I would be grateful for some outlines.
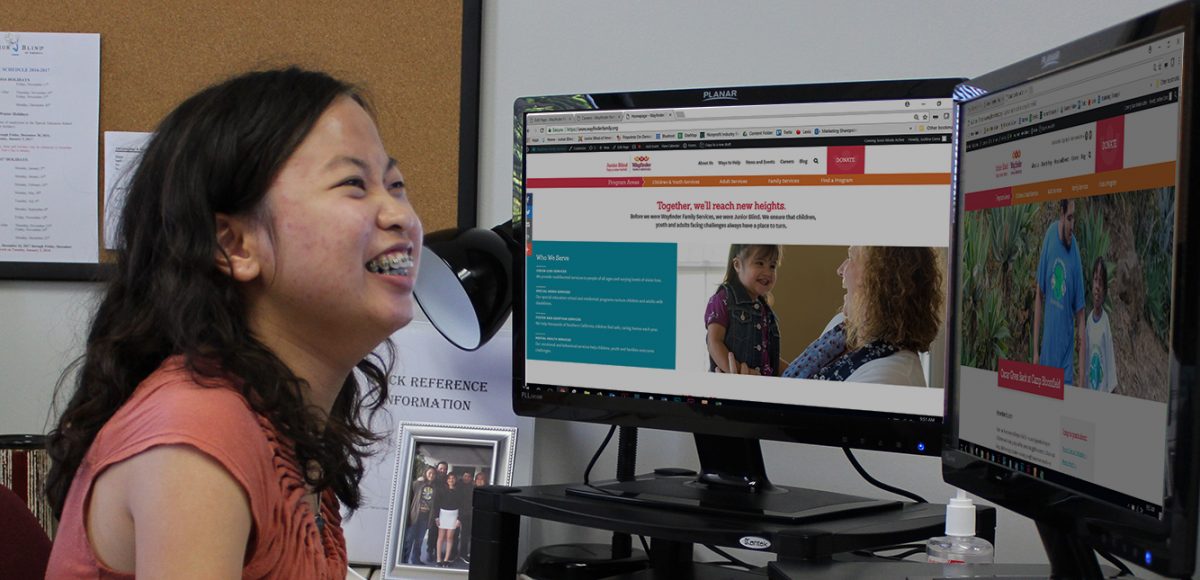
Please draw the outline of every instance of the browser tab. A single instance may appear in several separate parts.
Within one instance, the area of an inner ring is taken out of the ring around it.
[[[664,121],[676,119],[675,110],[638,110],[636,111],[630,111],[625,113],[624,118],[627,121],[637,122],[654,121]]]
[[[578,112],[573,114],[576,122],[618,122],[624,119],[621,112]]]
[[[527,123],[532,125],[559,124],[563,124],[570,123],[575,121],[575,114],[570,112],[563,113],[544,113],[530,114],[526,117]]]

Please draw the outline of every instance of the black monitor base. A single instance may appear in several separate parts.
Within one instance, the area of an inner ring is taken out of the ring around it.
[[[616,501],[644,507],[680,510],[716,517],[750,518],[795,525],[860,515],[881,511],[901,509],[901,502],[867,498],[830,492],[774,485],[767,477],[759,440],[734,437],[694,434],[700,466],[700,473],[677,469],[655,469],[655,477],[624,478],[602,485],[568,486],[567,494],[595,499]]]
[[[873,499],[825,491],[773,485],[768,489],[752,492],[726,489],[701,483],[691,477],[642,477],[632,481],[614,482],[588,486],[577,485],[566,488],[568,494],[595,499],[621,502],[645,507],[682,510],[722,517],[762,519],[784,524],[803,524],[888,510],[899,510],[902,504],[898,501]]]

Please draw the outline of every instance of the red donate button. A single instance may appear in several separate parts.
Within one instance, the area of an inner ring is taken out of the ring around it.
[[[865,174],[865,146],[827,146],[827,167],[828,174]]]
[[[1058,400],[1064,400],[1064,369],[1008,360],[1000,359],[998,366],[998,386]]]

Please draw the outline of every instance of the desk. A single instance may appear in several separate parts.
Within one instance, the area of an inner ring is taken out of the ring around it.
[[[1050,578],[1048,565],[1028,564],[959,564],[949,565],[914,562],[888,562],[876,560],[872,561],[788,562],[773,562],[769,565],[768,580],[857,580],[866,578],[877,579],[930,580],[949,578],[972,578],[979,580],[993,578],[1013,580],[1019,578]],[[1110,574],[1117,574],[1116,569],[1104,568]]]
[[[733,517],[714,517],[700,513],[653,508],[566,494],[566,489],[579,484],[561,484],[524,487],[482,486],[474,490],[474,510],[470,580],[512,580],[516,576],[520,518],[524,516],[641,536],[651,537],[651,570],[627,578],[705,578],[707,567],[695,567],[692,560],[692,544],[707,544],[745,549],[749,545],[763,545],[757,550],[777,554],[781,561],[827,561],[835,554],[854,550],[923,540],[944,534],[945,505],[904,503],[901,508],[857,516],[796,525]],[[994,542],[995,509],[981,506],[977,512],[977,528],[979,536]],[[721,578],[738,578],[738,571],[720,569]],[[638,478],[660,477],[646,474]]]

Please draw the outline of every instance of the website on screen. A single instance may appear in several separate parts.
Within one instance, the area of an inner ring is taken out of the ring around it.
[[[940,417],[942,413],[945,252],[948,243],[951,109],[949,99],[687,109],[557,113],[528,116],[525,184],[526,256],[526,381],[580,393],[616,388],[636,390],[635,396],[705,403],[711,398],[804,405]],[[877,319],[890,301],[915,305],[907,315],[916,331],[895,329]],[[909,281],[905,294],[881,291],[896,277]]]
[[[1183,46],[1179,34],[965,104],[959,181],[963,199],[960,320],[961,416],[960,436],[964,449],[1036,476],[1083,487],[1132,509],[1158,514],[1163,500],[1173,254]]]

